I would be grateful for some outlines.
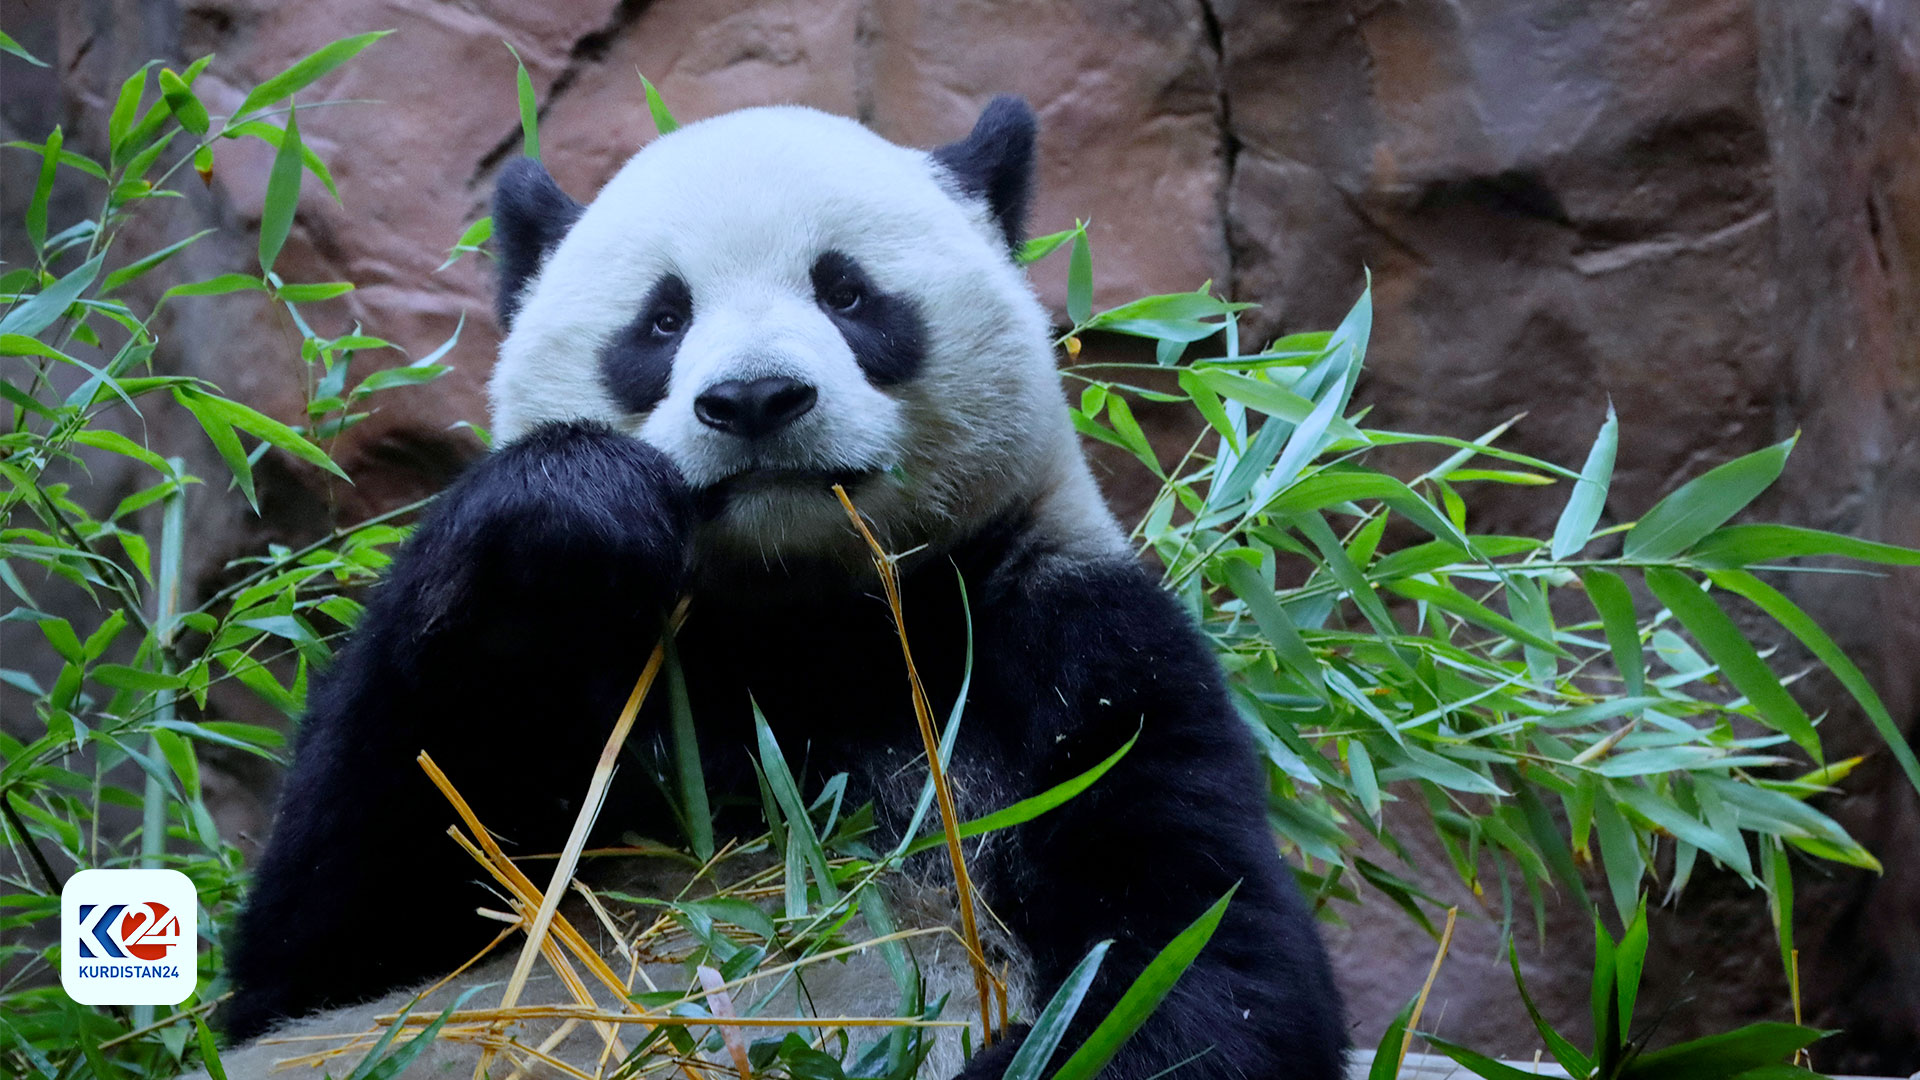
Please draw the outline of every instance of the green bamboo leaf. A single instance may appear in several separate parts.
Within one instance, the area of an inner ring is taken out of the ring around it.
[[[104,296],[158,267],[195,242],[217,230],[209,228],[193,234],[177,242],[170,244],[108,274],[102,283],[99,293]]]
[[[1623,554],[1629,561],[1660,561],[1679,555],[1742,510],[1777,479],[1797,439],[1797,435],[1782,442],[1725,463],[1692,480],[1661,500],[1627,533]]]
[[[503,42],[515,59],[517,70],[516,76],[517,98],[523,137],[523,155],[537,161],[542,157],[538,130],[539,120],[539,103],[529,72],[513,44]]]
[[[1836,556],[1889,565],[1920,566],[1920,550],[1865,540],[1820,530],[1773,524],[1730,525],[1712,532],[1692,548],[1689,555],[1692,560],[1710,566],[1740,567],[1779,559],[1810,556]]]
[[[1747,850],[1737,839],[1725,837],[1667,799],[1633,782],[1608,785],[1613,797],[1655,825],[1714,857],[1744,878],[1751,879],[1753,870]],[[1596,824],[1600,824],[1607,804],[1604,800],[1596,805]],[[1622,911],[1623,921],[1629,916],[1633,906],[1630,902]],[[1606,848],[1606,832],[1602,824],[1602,848]]]
[[[1614,964],[1614,980],[1617,992],[1619,1014],[1623,1031],[1631,1028],[1649,940],[1645,898],[1643,894],[1615,949]]]
[[[285,130],[263,121],[256,120],[226,127],[222,133],[223,137],[236,138],[244,135],[257,138],[278,150],[285,142]],[[325,162],[313,149],[302,142],[298,148],[306,169],[320,179],[332,198],[338,203],[340,197],[336,184]]]
[[[1555,1059],[1571,1076],[1584,1077],[1591,1075],[1593,1061],[1548,1023],[1527,990],[1518,960],[1516,939],[1510,935],[1507,941],[1510,965],[1516,987],[1524,1007],[1546,1046]]]
[[[1409,776],[1414,776],[1445,788],[1498,797],[1510,794],[1507,790],[1476,770],[1440,754],[1412,745],[1395,748],[1395,753],[1405,753],[1407,760],[1405,764],[1395,764],[1383,774],[1383,779],[1399,779]]]
[[[1708,577],[1716,585],[1751,601],[1791,633],[1830,670],[1865,712],[1916,790],[1920,790],[1920,765],[1905,735],[1861,670],[1815,621],[1783,594],[1748,572],[1737,570],[1709,571]]]
[[[100,164],[87,157],[63,148],[58,155],[60,164],[76,169],[96,179],[106,180],[106,171]],[[19,149],[39,155],[44,151],[44,144],[19,140],[0,142],[0,147]],[[82,226],[91,228],[92,222],[84,222]],[[64,236],[73,231],[71,229],[60,235]]]
[[[1091,316],[1092,291],[1093,287],[1090,248],[1086,230],[1086,223],[1077,223],[1070,254],[1068,278],[1067,313],[1070,320],[1076,327],[1088,321]]]
[[[118,167],[120,159],[119,148],[131,129],[137,111],[145,90],[148,70],[160,61],[150,59],[124,80],[117,95],[115,104],[109,115],[108,130],[108,145],[114,149],[110,161],[110,166]]]
[[[317,302],[338,297],[353,291],[355,287],[351,282],[321,282],[292,284],[280,286],[274,293],[277,298],[287,303]]]
[[[386,1052],[394,1038],[402,1029],[406,1015],[412,1010],[412,1002],[404,1007],[400,1015],[350,1074],[347,1080],[396,1080],[425,1048],[431,1044],[450,1017],[478,992],[496,984],[483,984],[466,990],[417,1035],[390,1054]]]
[[[1413,1011],[1420,1001],[1417,994],[1407,1002],[1386,1028],[1376,1048],[1367,1076],[1367,1080],[1397,1080],[1402,1056],[1409,1038],[1408,1029]]]
[[[1569,654],[1549,637],[1543,636],[1504,616],[1499,615],[1452,586],[1409,578],[1385,582],[1386,588],[1407,598],[1428,603],[1472,623],[1558,657],[1569,658]]]
[[[1754,1068],[1783,1063],[1796,1052],[1833,1033],[1786,1023],[1764,1022],[1639,1055],[1625,1065],[1619,1074],[1620,1080],[1730,1080]]]
[[[836,903],[839,898],[825,855],[801,794],[773,733],[758,705],[755,701],[752,706],[761,769],[780,813],[787,826],[787,845],[791,851],[797,851],[811,871],[823,901],[828,904]],[[806,914],[803,892],[796,905],[793,859],[789,857],[788,916],[797,917]],[[804,878],[797,884],[804,890]]]
[[[1765,845],[1762,854],[1763,882],[1768,894],[1770,916],[1775,925],[1776,937],[1783,966],[1783,973],[1789,980],[1796,977],[1794,958],[1793,897],[1794,893],[1791,863],[1784,842],[1776,839]]]
[[[47,63],[34,56],[18,43],[16,39],[0,31],[0,52],[5,52],[16,56],[35,66],[42,67],[48,67]],[[224,1080],[224,1078],[216,1078],[216,1080]]]
[[[24,224],[34,251],[39,252],[43,249],[46,236],[49,200],[60,157],[63,140],[63,129],[57,124],[42,147],[42,164],[26,215]]]
[[[454,264],[463,254],[481,250],[481,246],[492,237],[492,219],[490,215],[478,219],[469,225],[462,233],[453,247],[449,249],[446,261],[436,268],[436,272],[444,270]]]
[[[705,776],[685,678],[676,649],[669,635],[665,660],[674,767],[681,812],[693,852],[702,859],[711,859],[716,847],[711,810]],[[771,942],[773,934],[764,934]]]
[[[288,98],[340,66],[372,43],[394,31],[377,31],[353,36],[334,41],[303,58],[281,72],[259,84],[250,91],[233,115],[235,121],[249,120],[249,114]]]
[[[95,280],[107,255],[103,252],[12,309],[0,321],[0,335],[11,334],[31,338],[56,322]]]
[[[233,425],[211,406],[213,399],[189,386],[182,385],[173,387],[173,398],[194,415],[217,452],[229,468],[242,495],[258,515],[259,509],[255,494],[250,460],[233,429]]]
[[[1766,723],[1789,737],[1818,763],[1824,760],[1819,738],[1809,718],[1729,617],[1685,574],[1668,568],[1654,567],[1648,569],[1644,576],[1649,589],[1674,614],[1738,690],[1746,696]]]
[[[1470,1049],[1430,1033],[1418,1033],[1432,1048],[1487,1080],[1540,1080],[1540,1074],[1506,1065]],[[1397,1064],[1396,1060],[1390,1059],[1390,1063]],[[1389,1073],[1388,1080],[1393,1076]]]
[[[1354,789],[1354,794],[1367,814],[1378,824],[1381,812],[1381,795],[1377,776],[1371,756],[1364,743],[1357,738],[1346,740],[1348,768]]]
[[[1321,666],[1278,600],[1271,586],[1253,566],[1238,558],[1222,559],[1226,585],[1245,603],[1249,613],[1282,662],[1306,683],[1322,701],[1329,699],[1320,671]]]
[[[1555,527],[1551,548],[1551,557],[1557,560],[1568,558],[1586,546],[1604,507],[1616,456],[1619,424],[1614,408],[1609,401],[1606,419],[1601,428]]]
[[[961,823],[956,831],[964,839],[1016,826],[1033,820],[1065,803],[1095,783],[1123,759],[1140,738],[1137,733],[1106,758],[1089,769],[1038,794],[1018,801],[998,811]],[[944,832],[936,832],[916,840],[905,848],[903,854],[909,856],[940,847],[945,843]]]
[[[1094,1080],[1161,1002],[1211,938],[1239,886],[1235,885],[1201,916],[1172,939],[1145,968],[1094,1031],[1054,1075],[1052,1080]]]
[[[1192,372],[1199,382],[1217,394],[1293,424],[1304,422],[1317,406],[1315,402],[1290,390],[1249,376],[1218,368],[1183,369]],[[1327,425],[1330,431],[1341,440],[1368,441],[1361,431],[1346,420],[1336,417]]]
[[[210,1080],[229,1080],[219,1055],[214,1037],[204,1021],[198,1014],[194,1018],[197,1044],[202,1056],[202,1066],[207,1070]]]
[[[1040,1013],[1003,1074],[1003,1080],[1040,1080],[1093,982],[1112,941],[1098,942],[1076,966]]]
[[[1016,258],[1021,265],[1029,265],[1044,258],[1072,239],[1076,231],[1070,229],[1039,237],[1032,238],[1024,242]]]
[[[680,126],[653,84],[641,75],[645,100],[651,117],[656,127],[657,134],[662,136],[672,133]]]
[[[165,102],[182,127],[195,136],[204,135],[209,129],[210,119],[207,111],[184,80],[170,69],[163,68],[158,78]]]
[[[220,417],[230,425],[251,434],[272,446],[285,451],[306,462],[343,479],[351,479],[324,451],[288,426],[237,402],[190,388],[175,390],[176,399],[184,394],[196,398],[201,407]]]
[[[1182,368],[1177,371],[1177,379],[1181,389],[1187,393],[1194,407],[1229,446],[1236,451],[1240,450],[1240,441],[1231,421],[1224,409],[1219,395],[1200,378],[1197,372],[1189,368]]]
[[[1645,666],[1634,606],[1630,590],[1617,574],[1602,568],[1581,571],[1581,580],[1589,599],[1602,619],[1603,626],[1615,664],[1623,678],[1628,696],[1638,697],[1645,693]]]
[[[276,152],[271,168],[264,198],[259,243],[259,257],[263,274],[271,271],[289,233],[297,211],[303,165],[300,153],[301,142],[298,132],[296,111],[290,108],[282,142]]]
[[[174,286],[162,293],[161,304],[175,297],[189,297],[222,295],[238,291],[269,291],[269,285],[256,276],[238,273],[226,273],[203,281]]]

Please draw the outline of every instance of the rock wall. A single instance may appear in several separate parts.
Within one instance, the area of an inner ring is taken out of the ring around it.
[[[397,398],[347,441],[351,490],[286,467],[264,476],[265,520],[201,499],[220,541],[201,551],[203,577],[264,537],[288,539],[435,490],[478,446],[454,421],[485,421],[482,389],[495,342],[481,261],[434,271],[465,224],[484,212],[493,172],[519,145],[510,40],[525,58],[541,100],[544,156],[565,188],[586,197],[652,132],[635,70],[647,73],[684,120],[752,104],[791,100],[859,117],[900,142],[929,144],[961,135],[985,97],[1008,90],[1028,96],[1045,126],[1036,232],[1091,217],[1100,304],[1212,281],[1259,303],[1258,335],[1332,325],[1373,271],[1379,316],[1365,395],[1381,425],[1470,436],[1525,410],[1513,444],[1560,461],[1579,461],[1612,398],[1624,424],[1610,519],[1630,520],[1681,477],[1800,429],[1803,440],[1769,514],[1911,545],[1920,533],[1920,14],[1908,0],[1626,0],[1598,5],[1558,0],[556,0],[544,3],[343,0],[323,7],[272,0],[0,0],[0,25],[57,62],[47,74],[10,66],[0,117],[11,139],[63,121],[70,141],[96,146],[117,79],[144,58],[218,54],[201,87],[217,111],[247,86],[337,35],[388,26],[399,31],[305,97],[379,101],[302,109],[302,132],[333,161],[342,199],[310,186],[281,265],[288,277],[361,283],[333,315],[424,352],[467,317],[452,378]],[[1823,1068],[1890,1073],[1920,1066],[1920,866],[1900,856],[1920,842],[1920,804],[1880,753],[1831,807],[1890,867],[1884,879],[1807,865],[1799,927],[1809,1019],[1849,1030],[1818,1059]],[[1756,895],[1709,879],[1661,922],[1656,966],[1674,995],[1663,1036],[1786,1013],[1784,986]],[[1802,579],[1795,593],[1854,651],[1903,723],[1920,707],[1920,580]],[[288,330],[262,308],[208,301],[179,307],[168,361],[289,417],[300,401]],[[1372,1040],[1424,971],[1432,945],[1385,904],[1369,905],[1334,937],[1361,1040]],[[1441,978],[1429,1022],[1489,1049],[1532,1052],[1490,924],[1470,919]],[[212,188],[173,207],[156,234],[172,240],[207,219],[252,226],[269,162],[259,146],[222,145]],[[1543,954],[1525,941],[1530,980],[1554,1016],[1579,1029],[1584,1011],[1580,957]],[[1871,752],[1874,737],[1833,686],[1810,684],[1836,753]],[[1487,527],[1546,527],[1558,501],[1518,492],[1477,504]],[[264,776],[230,775],[222,815],[239,833],[261,829]],[[251,244],[198,248],[185,271],[244,267]],[[8,221],[24,198],[18,157],[2,160]],[[1064,301],[1064,271],[1043,265],[1036,280],[1056,311]],[[1142,419],[1171,438],[1183,420],[1148,409]],[[1136,481],[1117,464],[1108,479],[1122,504]]]

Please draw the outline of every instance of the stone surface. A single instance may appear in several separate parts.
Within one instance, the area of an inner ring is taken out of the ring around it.
[[[104,0],[72,5],[0,0],[0,25],[60,60],[47,74],[9,67],[0,115],[8,139],[66,123],[70,139],[95,148],[117,78],[148,56],[218,55],[203,84],[217,105],[332,37],[377,26],[398,32],[302,97],[301,129],[334,163],[341,201],[310,183],[281,265],[290,278],[356,280],[359,292],[311,313],[326,330],[359,323],[419,354],[442,342],[465,314],[453,378],[397,396],[342,444],[353,488],[277,461],[262,476],[263,520],[205,492],[193,512],[208,525],[194,580],[211,588],[229,557],[407,501],[438,487],[479,447],[455,421],[485,422],[483,386],[495,342],[482,260],[435,270],[466,223],[484,213],[494,171],[520,147],[509,39],[525,59],[542,103],[543,153],[564,186],[584,199],[652,132],[635,69],[653,79],[684,121],[749,104],[791,100],[862,118],[891,138],[926,146],[960,136],[992,93],[1026,94],[1044,121],[1036,232],[1092,217],[1099,303],[1213,282],[1261,305],[1249,337],[1330,326],[1373,272],[1377,334],[1363,393],[1382,425],[1472,437],[1524,410],[1511,446],[1577,463],[1612,399],[1624,426],[1608,521],[1633,519],[1684,475],[1801,430],[1800,447],[1766,513],[1903,544],[1920,540],[1920,12],[1908,0],[1648,0],[1592,5],[1559,0],[560,0],[545,4],[350,0],[320,8],[277,0]],[[1808,1018],[1848,1031],[1816,1059],[1825,1068],[1892,1074],[1920,1068],[1920,867],[1900,856],[1920,843],[1920,805],[1883,752],[1872,756],[1829,807],[1889,864],[1884,878],[1802,863],[1800,939]],[[1787,1014],[1784,983],[1757,894],[1705,875],[1657,925],[1652,971],[1669,1007],[1663,1038]],[[1794,592],[1858,658],[1903,725],[1920,710],[1920,576],[1805,578]],[[178,306],[164,363],[216,381],[289,419],[301,397],[290,329],[245,297]],[[1498,897],[1471,897],[1437,874],[1429,884],[1464,913],[1427,1016],[1442,1032],[1523,1058],[1533,1049],[1493,927]],[[1423,979],[1433,944],[1386,903],[1367,904],[1331,935],[1364,1044]],[[154,237],[172,240],[209,219],[251,227],[270,158],[258,145],[222,145],[214,183],[155,222]],[[1585,929],[1555,907],[1549,955],[1520,936],[1529,983],[1554,1021],[1583,1029]],[[208,771],[223,823],[242,835],[260,830],[268,776],[219,761]],[[1548,528],[1562,496],[1515,489],[1475,494],[1479,526]],[[1835,685],[1805,683],[1835,754],[1872,753],[1875,738]],[[253,246],[244,232],[197,250],[179,269],[203,275],[248,265]],[[1103,475],[1122,508],[1141,503],[1139,471],[1103,454]],[[1163,445],[1185,449],[1189,419],[1146,407],[1140,419]],[[0,155],[0,204],[17,215],[20,158]],[[1059,258],[1034,271],[1043,296],[1059,311],[1066,277]],[[222,715],[255,715],[242,694],[215,699]],[[157,439],[194,447],[163,415]]]

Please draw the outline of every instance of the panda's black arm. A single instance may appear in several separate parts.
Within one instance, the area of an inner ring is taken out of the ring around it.
[[[1015,574],[989,624],[976,630],[1004,716],[1026,703],[1023,731],[998,733],[1013,760],[1035,763],[1023,783],[1035,792],[1083,772],[1139,732],[1134,749],[1088,791],[1022,829],[1016,843],[990,865],[989,900],[1034,957],[1036,1010],[1098,941],[1114,941],[1054,1064],[1063,1063],[1159,950],[1237,883],[1237,891],[1207,947],[1103,1076],[1115,1080],[1145,1080],[1192,1058],[1175,1076],[1336,1080],[1346,1044],[1342,1009],[1313,920],[1280,856],[1266,815],[1267,788],[1247,731],[1226,697],[1224,676],[1199,632],[1138,566],[1119,561],[1058,565]],[[966,1080],[997,1078],[1016,1048],[1006,1043],[971,1063]]]
[[[678,472],[657,450],[593,424],[540,428],[482,460],[444,493],[403,550],[335,664],[313,691],[272,835],[260,862],[227,960],[236,993],[223,1022],[234,1041],[252,1037],[277,1019],[370,996],[451,967],[485,944],[496,926],[475,915],[475,907],[502,905],[475,880],[485,875],[445,834],[454,813],[414,761],[425,748],[510,851],[554,850],[564,839],[602,743],[684,580],[692,503]]]

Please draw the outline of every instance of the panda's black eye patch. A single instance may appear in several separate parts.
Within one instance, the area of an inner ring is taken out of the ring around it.
[[[650,411],[666,395],[675,354],[693,319],[692,293],[683,279],[671,274],[660,279],[640,306],[635,318],[602,349],[598,361],[602,382],[612,397],[627,411],[635,413]]]
[[[841,333],[869,380],[879,386],[895,385],[916,376],[925,359],[927,331],[917,305],[908,297],[881,291],[853,258],[840,251],[827,251],[817,258],[809,274],[817,303]]]

